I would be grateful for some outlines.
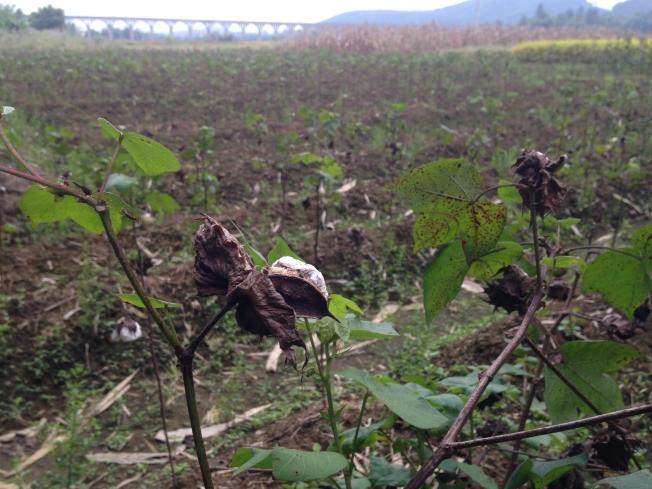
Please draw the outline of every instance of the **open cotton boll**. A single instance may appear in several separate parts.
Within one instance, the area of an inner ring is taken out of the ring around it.
[[[301,277],[311,282],[325,297],[327,299],[329,297],[324,277],[322,273],[312,265],[301,261],[295,258],[289,256],[285,256],[280,258],[272,264],[271,268],[285,268],[295,271]]]
[[[142,329],[139,323],[133,320],[121,320],[111,334],[110,341],[114,343],[129,343],[137,340],[142,337]]]

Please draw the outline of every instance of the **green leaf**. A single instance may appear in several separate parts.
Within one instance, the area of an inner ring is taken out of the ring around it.
[[[530,459],[527,459],[518,466],[512,473],[506,483],[504,489],[517,489],[521,488],[524,484],[530,480],[531,469],[534,462]]]
[[[55,204],[55,195],[45,188],[38,185],[33,185],[23,193],[21,197],[20,206],[23,213],[29,217],[33,224],[47,223],[59,221],[66,218],[60,211]]]
[[[244,247],[246,251],[252,259],[256,268],[259,269],[265,267],[268,263],[265,257],[255,248],[248,243],[244,243]]]
[[[496,275],[502,268],[512,264],[513,260],[519,257],[523,254],[523,248],[519,243],[507,241],[498,242],[495,249],[472,262],[468,273],[472,276],[485,281],[490,279]]]
[[[291,250],[287,243],[280,237],[276,237],[275,244],[268,254],[267,261],[270,264],[272,264],[279,259],[285,256],[289,256],[299,260],[304,262],[304,260]]]
[[[2,106],[2,111],[1,109],[0,114],[3,116],[7,116],[11,114],[11,113],[15,111],[14,107],[8,106]]]
[[[501,235],[506,222],[507,210],[504,206],[488,202],[479,202],[470,204],[461,210],[458,218],[459,226],[459,234],[467,257],[469,261],[476,259],[484,255],[493,249]]]
[[[414,245],[413,250],[416,252],[422,249],[433,247],[437,247],[450,242],[457,236],[459,226],[457,221],[453,214],[445,213],[439,213],[434,209],[426,214],[417,214],[412,231]]]
[[[411,472],[406,467],[399,465],[391,464],[383,458],[375,456],[372,456],[370,460],[369,474],[368,477],[371,482],[373,487],[402,487],[411,479]]]
[[[424,277],[424,304],[427,323],[431,323],[438,313],[457,296],[469,267],[460,241],[448,245],[440,251],[426,269]]]
[[[181,304],[166,301],[158,299],[152,297],[148,297],[154,309],[166,308],[177,308],[181,307]],[[142,301],[138,295],[129,293],[130,294],[119,294],[119,298],[123,301],[133,305],[139,308],[143,308],[145,307]]]
[[[482,190],[482,179],[479,173],[469,162],[459,159],[448,159],[433,162],[415,169],[395,181],[390,187],[403,196],[408,202],[411,208],[417,212],[430,209],[433,202],[441,201],[442,205],[450,201],[472,201]]]
[[[138,179],[124,174],[114,173],[109,176],[107,183],[106,188],[108,190],[115,188],[119,191],[125,191],[132,187],[138,183]]]
[[[431,404],[434,404],[437,409],[452,420],[457,417],[464,405],[464,403],[460,397],[456,395],[448,393],[445,394],[427,395],[426,398]]]
[[[533,484],[535,489],[542,489],[560,478],[568,472],[579,466],[585,465],[589,457],[587,453],[583,453],[578,455],[554,461],[541,461],[529,459],[520,464],[510,476],[506,484],[504,489],[518,489],[530,480]]]
[[[338,294],[331,294],[329,298],[328,308],[330,313],[339,320],[343,320],[345,318],[349,311],[359,316],[363,314],[363,313],[359,306],[353,301]]]
[[[645,469],[627,475],[607,478],[600,480],[597,484],[601,485],[606,484],[616,489],[648,489],[652,487],[652,474],[649,470]]]
[[[644,263],[648,273],[652,273],[652,223],[637,230],[633,235],[631,240],[633,249],[638,255],[640,255]]]
[[[418,213],[413,230],[414,246],[415,251],[425,248],[436,247],[449,242],[455,237],[460,237],[467,256],[470,261],[492,250],[500,237],[506,221],[506,210],[504,206],[485,201],[469,202],[451,200],[447,202],[437,201],[422,212]]]
[[[652,256],[652,224],[649,224],[637,230],[632,236],[631,241],[633,250],[639,254],[643,257],[648,257]]]
[[[348,342],[350,337],[350,332],[349,321],[347,320],[336,321],[332,318],[327,317],[321,321],[331,321],[333,330],[338,337],[344,342]]]
[[[391,416],[375,423],[365,426],[361,426],[358,431],[357,438],[355,438],[356,428],[349,429],[341,433],[340,437],[342,450],[345,455],[349,455],[354,451],[358,451],[364,447],[373,445],[376,441],[386,438],[380,432],[380,430],[386,430],[392,427],[395,423],[395,417]],[[355,446],[353,446],[354,437],[356,441]],[[330,448],[334,448],[334,443],[332,443]]]
[[[616,381],[607,374],[615,372],[640,354],[632,346],[609,341],[574,341],[563,344],[561,348],[563,362],[557,366],[561,373],[571,381],[583,395],[590,399],[601,412],[608,412],[621,409],[623,405],[622,397]],[[553,424],[573,420],[577,418],[578,411],[591,415],[595,413],[562,382],[552,370],[545,368],[545,388],[544,399]]]
[[[130,206],[126,203],[118,196],[107,192],[105,196],[109,209],[110,218],[114,232],[117,233],[122,229],[122,220],[123,210],[129,217]]]
[[[313,452],[304,451],[285,448],[276,448],[272,450],[272,465],[273,475],[275,479],[285,481],[306,481],[323,479],[333,475],[341,471],[347,466],[348,462],[341,454],[327,451]]]
[[[105,231],[100,216],[93,208],[86,204],[78,201],[73,196],[65,196],[58,205],[61,213],[88,231],[95,234],[101,234]]]
[[[506,220],[506,210],[504,206],[491,203],[484,198],[476,199],[481,193],[481,176],[468,162],[460,160],[441,160],[415,169],[397,180],[391,187],[404,197],[417,214],[417,219],[413,230],[415,250],[430,247],[437,247],[450,241],[456,236],[461,238],[465,252],[470,260],[484,254],[493,248],[501,234]]]
[[[581,219],[577,218],[572,218],[558,219],[550,215],[546,215],[543,222],[545,227],[550,227],[555,228],[559,227],[564,229],[568,229],[572,227],[581,223]]]
[[[175,199],[170,195],[166,193],[162,192],[151,192],[146,197],[146,202],[154,212],[158,212],[167,214],[172,213],[179,209],[179,205]]]
[[[640,259],[614,251],[607,251],[587,265],[583,278],[583,291],[588,292],[598,292],[606,302],[619,310],[631,319],[635,310],[647,297],[652,290],[652,284],[649,275]]]
[[[343,176],[343,170],[340,164],[332,157],[329,156],[324,158],[319,168],[319,173],[327,179],[330,180],[335,180]]]
[[[234,471],[235,476],[250,469],[272,470],[272,450],[254,448],[242,447],[237,449],[230,462],[229,466],[238,469]]]
[[[579,466],[585,465],[589,458],[588,454],[584,453],[578,455],[554,461],[534,461],[530,471],[530,478],[534,483],[536,489],[542,489],[560,478],[568,472]]]
[[[144,174],[150,176],[156,176],[168,172],[175,172],[180,169],[180,165],[177,159],[172,152],[155,140],[133,132],[126,132],[122,144],[123,146],[132,157],[134,161]]]
[[[472,480],[480,486],[486,489],[499,489],[495,481],[484,473],[484,472],[479,466],[458,462],[458,466],[461,471],[465,474]]]
[[[366,387],[374,396],[380,400],[393,412],[411,425],[421,429],[439,429],[448,425],[448,419],[436,409],[420,394],[409,386],[396,383],[380,383],[369,373],[353,368],[348,368],[337,372],[342,376],[357,381]]]
[[[101,117],[97,119],[101,130],[105,137],[112,139],[117,141],[123,133],[120,131],[110,122],[106,119]]]
[[[501,187],[497,189],[497,194],[500,200],[507,204],[522,204],[522,198],[517,188],[509,182],[505,180],[500,180],[498,185],[511,185],[509,186]]]
[[[303,152],[296,155],[292,158],[292,163],[300,163],[306,165],[311,165],[315,163],[318,163],[322,161],[322,157],[319,156],[312,153],[307,152]]]
[[[399,336],[399,333],[394,329],[392,324],[388,323],[376,323],[362,320],[357,317],[355,317],[349,320],[350,339],[360,341],[375,339],[386,339]]]
[[[22,194],[20,206],[23,212],[29,217],[33,224],[56,222],[70,219],[88,231],[97,234],[102,234],[104,230],[101,219],[95,210],[87,204],[78,201],[75,197],[68,195],[61,197],[38,185],[34,185]],[[120,219],[116,218],[114,225],[114,230],[118,231],[120,227]]]

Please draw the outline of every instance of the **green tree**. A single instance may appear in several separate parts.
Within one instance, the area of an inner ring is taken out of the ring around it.
[[[0,30],[6,30],[15,31],[23,29],[27,27],[27,18],[20,9],[16,9],[13,5],[0,5]]]
[[[64,10],[56,8],[50,5],[46,7],[40,7],[37,11],[30,14],[29,21],[30,26],[38,30],[57,29],[63,29],[65,26],[65,19]]]

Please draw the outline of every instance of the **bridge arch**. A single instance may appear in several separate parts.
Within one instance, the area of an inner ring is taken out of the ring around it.
[[[257,23],[251,22],[246,24],[245,23],[243,30],[243,35],[247,36],[260,35],[261,33],[261,26]]]

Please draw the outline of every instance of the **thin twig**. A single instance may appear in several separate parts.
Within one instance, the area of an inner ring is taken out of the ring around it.
[[[38,174],[24,158],[20,154],[12,144],[5,132],[3,124],[0,119],[0,138],[7,149],[12,156],[20,165],[24,166],[27,171],[34,176],[38,176]]]
[[[537,390],[540,383],[544,365],[543,361],[539,361],[532,380],[525,404],[521,412],[519,419],[518,431],[524,431]],[[580,274],[576,273],[571,289],[564,303],[563,311],[559,313],[554,323],[548,331],[543,344],[543,352],[547,351],[552,341],[552,336],[562,322],[568,315],[567,311],[569,307],[579,283]],[[517,453],[520,448],[520,440],[517,440],[514,445],[514,453],[510,460],[503,485],[505,485],[517,461]]]
[[[96,206],[96,210],[100,217],[107,237],[114,253],[134,290],[143,303],[147,311],[159,328],[177,355],[183,354],[183,348],[173,329],[169,328],[155,308],[152,306],[151,302],[145,293],[129,264],[128,260],[118,241],[113,229],[108,207],[105,205]]]
[[[547,357],[544,352],[539,349],[529,338],[525,338],[525,341],[540,359],[565,385],[583,402],[596,414],[602,414],[602,411],[571,382]],[[617,424],[610,422],[608,425],[618,433],[629,450],[632,454],[636,451],[627,438],[627,434],[625,430]],[[634,462],[640,471],[642,468],[637,460],[634,458]]]
[[[112,172],[112,169],[115,162],[120,151],[124,135],[121,133],[119,137],[115,148],[106,170],[104,178],[100,188],[99,193],[101,195],[104,193],[109,179]]]
[[[61,192],[65,194],[73,196],[86,203],[94,207],[97,205],[97,201],[91,197],[76,189],[47,179],[38,175],[21,171],[9,166],[0,163],[0,172],[6,173],[23,179],[37,183],[41,185]]]
[[[356,445],[364,413],[366,406],[370,393],[367,389],[363,398],[358,418],[351,448],[350,467],[352,468],[354,463],[354,459],[356,451]]]
[[[475,408],[486,388],[515,349],[520,345],[527,333],[528,328],[543,299],[543,291],[539,289],[535,291],[529,306],[515,335],[492,364],[481,376],[478,384],[474,389],[463,408],[442,441],[429,460],[406,485],[404,489],[417,489],[421,487],[443,460],[450,455],[452,444],[456,441],[472,412]]]
[[[578,420],[554,425],[506,434],[458,442],[454,442],[448,445],[449,450],[457,450],[525,439],[543,435],[561,432],[625,418],[652,413],[652,404],[646,404],[648,405],[638,406]],[[406,486],[406,488],[413,486]]]
[[[607,246],[588,245],[582,246],[575,247],[565,250],[565,254],[569,254],[575,251],[588,250],[597,250],[610,251],[618,253],[640,260],[640,257],[626,251],[611,247]]]
[[[192,339],[190,345],[186,348],[186,352],[190,353],[194,355],[198,347],[207,335],[219,320],[223,318],[236,304],[235,302],[228,302],[214,317],[209,320],[196,337]]]

